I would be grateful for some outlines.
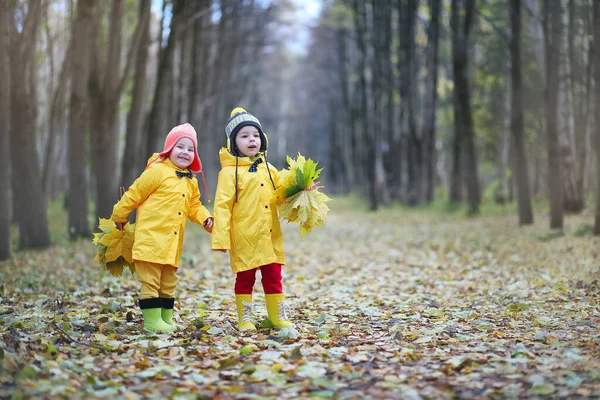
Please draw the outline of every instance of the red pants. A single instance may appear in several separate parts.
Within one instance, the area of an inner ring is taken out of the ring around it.
[[[252,294],[255,281],[255,272],[260,268],[262,277],[262,283],[265,294],[278,294],[283,292],[282,285],[281,264],[274,263],[266,265],[257,268],[237,273],[236,275],[235,290],[235,294]]]

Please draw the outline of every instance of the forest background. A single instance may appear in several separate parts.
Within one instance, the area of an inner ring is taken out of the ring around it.
[[[0,0],[0,397],[156,398],[600,398],[600,252],[600,121],[600,0]],[[264,303],[258,283],[256,289],[257,333],[238,333],[229,259],[210,250],[210,237],[199,227],[188,223],[176,297],[176,320],[184,329],[170,336],[144,334],[138,300],[139,283],[129,274],[114,278],[93,261],[96,249],[90,240],[100,217],[107,218],[120,195],[144,169],[148,156],[160,150],[170,128],[188,120],[196,129],[210,197],[215,191],[219,148],[226,144],[224,127],[233,107],[242,106],[259,118],[269,138],[269,161],[281,169],[298,152],[319,162],[331,212],[325,226],[302,237],[294,224],[283,224],[286,241],[285,290],[296,330],[280,333],[263,324]]]
[[[224,127],[230,109],[241,105],[259,117],[270,139],[269,157],[279,169],[285,166],[285,157],[300,152],[327,166],[325,179],[330,194],[359,193],[373,210],[392,202],[416,206],[440,202],[453,206],[465,204],[469,213],[476,214],[484,202],[516,203],[520,225],[533,223],[533,203],[549,204],[550,228],[562,230],[564,213],[579,213],[598,199],[600,173],[595,150],[600,146],[600,94],[600,51],[595,51],[594,33],[600,24],[598,5],[595,1],[418,1],[328,1],[296,4],[290,1],[132,1],[15,0],[2,2],[0,109],[1,153],[0,196],[0,259],[8,258],[11,250],[10,226],[15,226],[12,249],[47,247],[52,242],[47,217],[48,203],[62,198],[68,214],[68,238],[89,237],[99,217],[108,217],[122,187],[127,188],[143,169],[149,155],[161,149],[163,138],[172,126],[188,120],[199,131],[199,148],[211,192],[215,190],[219,148],[225,144]],[[600,211],[596,210],[593,231],[600,234]],[[312,18],[305,17],[309,10],[320,12]]]

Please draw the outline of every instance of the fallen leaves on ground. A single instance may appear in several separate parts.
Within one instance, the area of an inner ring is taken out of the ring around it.
[[[233,281],[226,255],[210,252],[208,237],[198,226],[188,229],[179,276],[175,320],[186,329],[175,334],[147,336],[140,331],[141,313],[136,305],[140,285],[126,272],[119,279],[99,271],[93,260],[95,247],[89,242],[18,254],[0,270],[0,397],[134,398],[404,398],[600,398],[600,278],[599,239],[588,235],[577,235],[568,227],[565,234],[544,241],[545,220],[532,227],[518,228],[515,217],[482,217],[478,219],[434,218],[402,211],[373,213],[333,212],[324,228],[302,238],[293,225],[285,225],[287,264],[284,270],[284,288],[291,306],[295,328],[280,331],[265,328],[253,333],[237,333]],[[257,278],[254,317],[259,321],[267,316],[261,286]]]

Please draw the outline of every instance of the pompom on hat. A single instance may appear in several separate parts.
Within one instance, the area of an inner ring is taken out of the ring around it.
[[[231,111],[229,119],[225,128],[225,130],[227,137],[227,148],[233,155],[239,156],[235,143],[235,139],[238,132],[243,126],[252,126],[257,128],[261,137],[261,143],[260,152],[266,152],[268,145],[268,140],[266,135],[263,130],[259,120],[253,115],[240,107],[236,107]]]
[[[194,143],[194,159],[189,167],[192,172],[197,173],[202,172],[202,165],[197,148],[197,134],[192,125],[187,123],[186,123],[173,127],[167,136],[164,144],[163,151],[159,155],[162,157],[167,157],[175,145],[181,138],[188,138]]]

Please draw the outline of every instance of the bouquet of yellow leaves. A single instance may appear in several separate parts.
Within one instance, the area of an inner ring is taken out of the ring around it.
[[[285,169],[280,172],[283,182],[283,186],[275,192],[279,211],[280,218],[289,222],[296,222],[300,224],[300,231],[303,236],[312,230],[314,226],[322,227],[328,215],[329,209],[326,203],[332,199],[317,190],[305,190],[313,185],[323,169],[317,169],[318,163],[306,158],[299,153],[297,158],[293,159],[288,156],[286,158],[289,168]]]
[[[114,221],[107,219],[99,218],[99,225],[100,233],[94,233],[93,243],[98,247],[98,252],[94,260],[101,264],[102,269],[109,271],[114,276],[121,276],[125,266],[127,266],[133,275],[135,269],[132,258],[132,249],[134,241],[134,224],[125,224],[123,230],[119,230],[116,226]]]

